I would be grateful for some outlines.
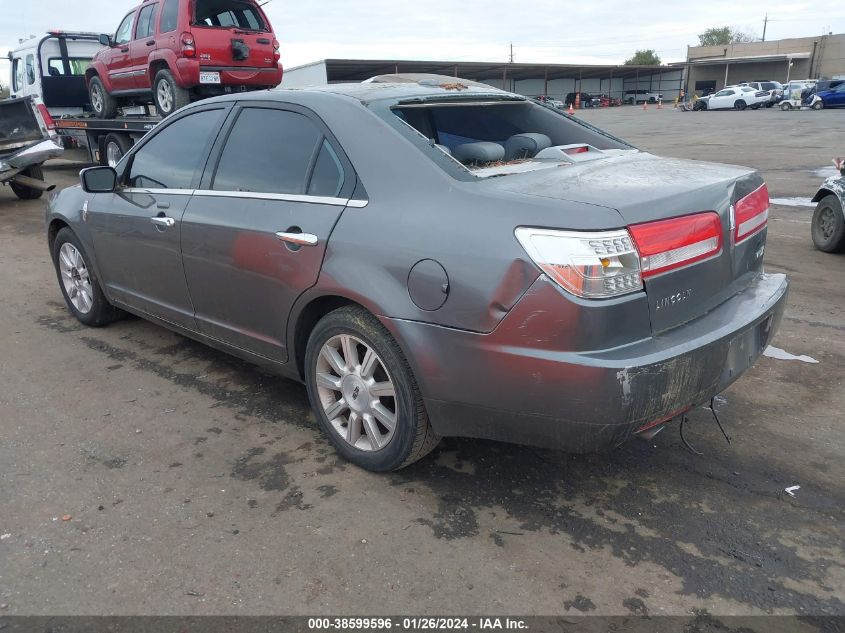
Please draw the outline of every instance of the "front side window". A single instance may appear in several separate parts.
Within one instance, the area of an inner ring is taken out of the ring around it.
[[[26,76],[28,85],[32,85],[36,82],[35,63],[34,55],[31,54],[26,56]]]
[[[266,26],[260,13],[255,5],[244,0],[196,0],[194,24],[200,26],[223,27],[229,28],[233,27],[254,30],[266,30]]]
[[[131,41],[132,28],[134,23],[135,12],[133,12],[126,16],[116,32],[114,40],[115,44],[125,44]]]
[[[22,58],[15,58],[13,64],[13,87],[16,93],[22,90],[24,85],[24,66]]]
[[[136,34],[136,39],[139,39],[148,37],[154,33],[154,16],[156,7],[155,3],[144,7],[139,13]]]
[[[167,126],[157,133],[134,154],[126,183],[131,187],[159,189],[191,189],[205,157],[203,149],[212,135],[216,133],[222,121],[224,109],[204,111],[188,115]]]
[[[240,114],[229,136],[219,162],[212,186],[213,190],[289,194],[305,194],[308,172],[322,134],[314,122],[304,115],[282,110],[255,108],[246,108]]]

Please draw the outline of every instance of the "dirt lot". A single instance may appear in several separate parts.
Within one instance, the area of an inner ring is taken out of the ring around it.
[[[136,318],[99,330],[86,329],[68,317],[45,246],[42,202],[20,203],[6,187],[0,190],[0,614],[304,614],[335,613],[690,614],[697,610],[717,614],[797,613],[845,615],[845,415],[845,275],[845,258],[815,252],[809,236],[810,208],[775,206],[770,224],[767,269],[788,273],[793,283],[789,308],[775,346],[819,360],[818,364],[765,358],[722,397],[717,408],[734,443],[728,446],[706,410],[695,410],[687,435],[704,457],[685,452],[675,427],[648,443],[636,441],[608,454],[579,457],[482,441],[446,440],[434,454],[407,470],[388,476],[372,475],[340,462],[313,424],[304,389]],[[651,107],[583,112],[583,118],[657,153],[749,165],[762,169],[774,197],[810,196],[845,136],[845,111],[678,113]],[[57,165],[46,170],[61,187],[75,184],[78,165]],[[793,498],[783,489],[800,484]]]

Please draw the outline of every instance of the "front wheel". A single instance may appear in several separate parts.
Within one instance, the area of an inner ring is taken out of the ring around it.
[[[167,116],[190,103],[190,94],[188,90],[179,86],[176,82],[172,74],[169,70],[160,70],[155,76],[153,87],[154,101],[158,114],[163,117]]]
[[[822,110],[824,107],[824,102],[820,100],[819,100],[814,103],[813,102],[812,109],[815,110]]]
[[[788,111],[792,109],[792,105],[788,102],[783,102],[780,107],[782,111]]]
[[[816,247],[823,252],[833,253],[845,251],[845,216],[843,212],[842,204],[836,195],[828,195],[819,202],[812,218],[811,232],[813,241]]]
[[[111,133],[104,138],[101,160],[102,165],[114,168],[126,153],[131,149],[132,145],[131,139],[128,135],[120,133]]]
[[[69,310],[83,324],[94,327],[100,327],[118,319],[124,314],[109,303],[102,290],[95,272],[89,265],[89,259],[77,236],[68,228],[63,228],[58,232],[52,247],[52,256],[62,294]]]
[[[116,99],[110,95],[99,77],[96,76],[91,78],[89,85],[89,101],[96,117],[102,119],[108,119],[113,118],[117,115],[118,103]]]
[[[734,108],[739,111],[743,111],[747,106],[746,102],[743,100],[737,100],[734,105]]]
[[[10,184],[12,190],[19,199],[26,200],[32,200],[40,198],[43,194],[43,190],[25,186],[17,183],[13,180]],[[21,172],[22,175],[38,180],[44,181],[43,171],[40,165],[34,165]]]
[[[400,469],[422,458],[437,446],[439,439],[432,430],[418,386],[406,359],[392,336],[374,316],[361,307],[348,306],[329,313],[316,325],[308,341],[305,363],[306,383],[311,404],[319,424],[339,453],[348,460],[362,468],[377,472],[386,472]]]

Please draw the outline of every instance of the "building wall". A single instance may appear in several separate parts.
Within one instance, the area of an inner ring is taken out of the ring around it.
[[[315,63],[288,70],[283,73],[283,79],[280,88],[299,88],[311,86],[325,85],[327,82],[327,72],[325,62],[317,62]]]
[[[700,65],[690,64],[688,88],[691,92],[695,91],[697,82],[716,81],[715,89],[747,81],[772,80],[784,83],[787,79],[830,78],[845,73],[845,34],[734,44],[724,46],[688,47],[688,61],[705,58],[734,57],[743,57],[761,55],[780,55],[794,53],[811,53],[811,59],[794,59],[790,69],[787,61],[729,64],[727,82],[725,82],[725,65],[714,58],[714,64]]]

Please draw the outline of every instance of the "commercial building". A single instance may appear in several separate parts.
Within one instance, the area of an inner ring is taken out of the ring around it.
[[[484,83],[516,93],[534,97],[543,95],[562,100],[568,93],[582,92],[594,95],[604,94],[620,98],[629,90],[645,90],[662,93],[668,102],[675,99],[683,85],[683,68],[676,66],[650,66],[545,64],[481,62],[327,59],[302,66],[286,69],[282,87],[291,88],[332,83],[359,82],[377,75],[405,73],[430,73],[459,77]]]
[[[748,81],[774,80],[785,84],[789,79],[824,78],[829,79],[845,77],[845,34],[831,34],[822,36],[725,45],[688,47],[687,63],[688,71],[688,90],[701,94],[718,90],[726,86]]]

